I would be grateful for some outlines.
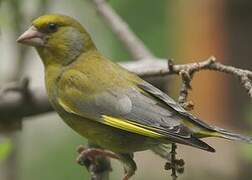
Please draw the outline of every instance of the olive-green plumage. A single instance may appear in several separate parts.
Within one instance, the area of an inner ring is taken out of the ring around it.
[[[35,46],[45,66],[45,78],[47,91],[51,104],[66,123],[77,132],[102,147],[113,151],[117,153],[131,153],[138,151],[155,148],[163,144],[167,144],[173,142],[188,145],[213,152],[214,149],[199,139],[203,137],[220,137],[233,140],[239,140],[251,143],[251,139],[240,135],[231,133],[219,128],[207,125],[186,111],[167,95],[134,74],[129,72],[106,58],[97,50],[88,33],[78,22],[71,18],[66,16],[52,14],[39,17],[33,21],[32,31],[36,35],[23,35],[17,41]]]

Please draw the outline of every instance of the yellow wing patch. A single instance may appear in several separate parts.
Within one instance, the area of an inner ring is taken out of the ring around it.
[[[136,123],[137,122],[131,122],[125,119],[121,119],[109,116],[103,115],[102,114],[103,120],[104,121],[99,121],[99,122],[116,128],[124,130],[130,132],[153,138],[158,138],[165,137],[165,136],[154,131],[151,131],[156,129],[154,127],[150,127]],[[58,102],[67,112],[75,114],[79,114],[75,112],[70,108],[60,99],[58,99]]]
[[[149,129],[145,129],[144,126],[141,125],[134,122],[130,122],[130,121],[124,119],[120,119],[109,116],[104,115],[102,116],[104,121],[103,123],[110,126],[124,130],[134,133],[135,133],[146,136],[154,138],[160,138],[165,136],[163,135],[158,133],[150,130]]]

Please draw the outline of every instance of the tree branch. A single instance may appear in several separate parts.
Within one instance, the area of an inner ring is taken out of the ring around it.
[[[97,11],[103,19],[107,25],[111,28],[112,32],[114,32],[117,37],[125,47],[134,59],[140,59],[153,57],[153,55],[150,51],[144,44],[133,32],[129,27],[128,25],[115,11],[106,1],[107,0],[91,0],[94,4]]]
[[[25,117],[39,114],[48,112],[53,110],[49,103],[47,96],[44,89],[40,88],[35,89],[31,90],[28,87],[26,91],[23,91],[22,84],[18,82],[12,82],[14,83],[9,83],[2,86],[0,93],[0,122],[7,122],[11,119],[14,119],[18,117]],[[26,95],[29,94],[28,96]]]
[[[174,65],[172,70],[167,72],[167,74],[171,74],[175,73],[176,74],[180,74],[182,79],[182,86],[180,91],[180,95],[178,99],[178,102],[183,105],[186,109],[190,109],[189,110],[193,108],[193,104],[190,102],[186,102],[187,100],[188,92],[191,88],[190,82],[192,81],[194,74],[200,71],[205,70],[209,70],[221,72],[232,75],[238,79],[243,87],[244,87],[250,98],[252,98],[252,73],[251,71],[238,68],[231,66],[225,65],[219,62],[217,62],[215,57],[211,57],[206,60],[201,62],[188,64],[186,65]]]

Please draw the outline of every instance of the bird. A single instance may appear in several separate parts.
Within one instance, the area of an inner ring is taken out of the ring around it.
[[[252,143],[252,139],[226,130],[215,126],[209,125],[187,111],[168,95],[133,73],[116,64],[99,52],[86,29],[76,20],[69,16],[58,14],[47,14],[39,17],[32,21],[31,27],[18,37],[17,42],[34,47],[38,53],[44,66],[46,91],[51,105],[63,120],[67,124],[78,133],[107,151],[100,149],[93,149],[84,152],[87,155],[98,154],[118,159],[123,163],[125,170],[124,180],[130,179],[135,173],[137,166],[133,159],[133,153],[150,149],[157,149],[167,144],[176,143],[190,146],[214,153],[215,149],[203,141],[202,138],[211,137],[215,137]]]

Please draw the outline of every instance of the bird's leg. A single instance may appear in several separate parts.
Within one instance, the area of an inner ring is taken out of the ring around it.
[[[120,158],[119,161],[121,161],[124,166],[125,175],[123,179],[124,180],[129,180],[131,176],[132,177],[134,175],[137,168],[135,161],[133,159],[133,154],[119,154]]]
[[[124,165],[125,175],[123,179],[123,180],[127,180],[135,173],[136,169],[136,165],[133,159],[132,155],[128,154],[117,154],[111,151],[102,149],[100,148],[86,148],[82,146],[80,146],[77,151],[78,151],[79,155],[77,158],[77,161],[80,165],[85,166],[90,170],[90,168],[92,168],[91,171],[98,172],[100,168],[98,167],[97,160],[98,157],[103,157],[116,159],[120,161]]]
[[[181,175],[184,171],[184,164],[185,164],[183,159],[176,159],[176,149],[177,147],[175,143],[172,143],[172,149],[171,147],[170,157],[169,161],[165,164],[165,168],[166,170],[170,170],[170,169],[172,170],[172,174],[170,175],[174,178],[172,179],[175,180],[177,177],[176,172],[180,173]]]

